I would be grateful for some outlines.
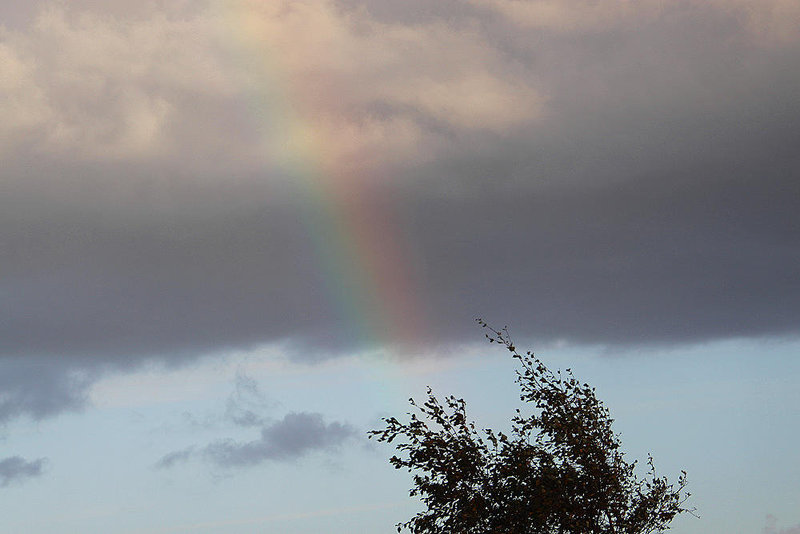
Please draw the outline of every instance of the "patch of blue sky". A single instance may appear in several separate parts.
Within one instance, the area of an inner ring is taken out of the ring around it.
[[[496,346],[466,346],[467,357],[393,363],[360,355],[311,366],[279,359],[274,352],[235,354],[172,370],[149,370],[107,379],[93,389],[94,408],[38,423],[19,421],[7,426],[3,457],[23,450],[27,459],[48,457],[48,468],[42,476],[4,489],[4,505],[16,513],[0,515],[0,532],[242,533],[247,532],[391,532],[393,524],[412,515],[418,506],[406,496],[411,483],[408,473],[394,470],[386,461],[393,449],[367,441],[364,433],[386,415],[408,412],[407,397],[422,397],[428,384],[441,396],[451,393],[467,399],[469,413],[482,426],[502,429],[519,403],[513,380],[514,361]],[[800,395],[796,386],[800,380],[800,343],[742,340],[611,355],[598,348],[563,346],[546,347],[536,353],[551,367],[572,368],[578,378],[597,387],[598,396],[608,404],[631,459],[653,454],[660,472],[673,478],[686,468],[700,519],[681,517],[672,526],[676,534],[701,534],[712,528],[732,534],[761,533],[768,513],[787,525],[799,523],[796,474],[800,469]],[[240,374],[258,384],[259,414],[269,422],[293,411],[322,413],[326,421],[345,421],[356,427],[360,436],[331,451],[318,451],[288,462],[270,461],[246,468],[221,468],[206,461],[200,453],[165,470],[153,466],[166,453],[193,447],[196,452],[212,441],[228,438],[243,442],[259,438],[259,428],[238,426],[225,416]]]

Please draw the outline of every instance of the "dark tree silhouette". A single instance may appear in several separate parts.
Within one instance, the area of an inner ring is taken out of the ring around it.
[[[429,388],[427,401],[420,405],[409,399],[415,410],[406,424],[393,417],[385,419],[386,428],[369,432],[371,438],[390,443],[397,438],[399,455],[389,460],[398,469],[407,469],[414,474],[410,495],[420,497],[427,508],[406,522],[397,525],[398,533],[405,528],[416,534],[642,534],[665,531],[677,514],[694,511],[683,507],[688,498],[686,474],[683,470],[676,485],[657,475],[652,457],[648,456],[646,472],[641,480],[636,474],[636,462],[627,463],[620,449],[619,436],[612,431],[612,420],[606,407],[596,398],[594,388],[578,382],[568,368],[565,373],[551,371],[530,352],[519,354],[506,329],[496,330],[479,320],[490,342],[504,345],[521,364],[516,380],[521,390],[521,400],[536,407],[530,416],[518,410],[512,420],[510,435],[486,429],[480,431],[467,418],[465,401],[451,396],[440,402]]]

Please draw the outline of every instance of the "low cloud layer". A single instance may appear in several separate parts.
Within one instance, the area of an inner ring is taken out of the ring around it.
[[[315,452],[335,452],[350,440],[357,437],[358,432],[350,423],[336,421],[327,422],[322,414],[314,412],[291,412],[278,419],[266,415],[272,405],[261,390],[256,380],[240,370],[236,375],[232,394],[228,396],[223,413],[207,417],[206,430],[219,425],[241,429],[258,429],[261,435],[258,439],[243,442],[232,439],[219,439],[206,445],[193,445],[164,454],[153,466],[157,469],[168,469],[196,458],[200,458],[217,466],[227,468],[253,466],[269,461],[287,462],[296,460]]]
[[[47,461],[44,457],[32,461],[28,461],[19,456],[13,456],[0,460],[0,487],[5,487],[13,483],[23,482],[27,479],[40,476],[44,471]]]
[[[794,2],[613,2],[606,17],[584,2],[486,0],[400,3],[380,0],[308,0],[301,2],[164,3],[145,11],[122,2],[39,3],[23,10],[3,4],[9,23],[0,33],[1,151],[4,163],[0,201],[0,248],[6,252],[0,272],[0,357],[4,366],[32,356],[58,358],[70,374],[79,360],[128,365],[152,357],[178,361],[209,353],[283,341],[304,359],[393,339],[386,326],[408,320],[411,341],[437,345],[477,338],[471,319],[478,315],[536,338],[616,345],[695,342],[745,336],[795,336],[800,328],[800,290],[794,266],[800,264],[799,100],[800,15]],[[25,390],[27,362],[3,386],[0,419],[20,412],[37,417],[82,403],[83,386],[54,375],[52,399]],[[247,450],[274,450],[267,437]]]
[[[231,440],[219,441],[211,444],[203,449],[204,457],[215,464],[225,467],[233,467],[254,465],[267,461],[293,461],[315,451],[330,451],[339,447],[346,441],[356,436],[356,430],[348,424],[335,421],[327,424],[322,415],[317,413],[301,412],[287,414],[281,420],[263,427],[259,439],[247,442],[238,442]]]
[[[238,426],[245,427],[256,427],[265,425],[266,421],[262,413],[270,404],[259,388],[257,381],[240,370],[236,375],[234,392],[227,399],[224,419]]]
[[[88,390],[94,374],[88,372],[78,364],[71,362],[65,363],[52,358],[40,358],[34,357],[26,358],[19,357],[0,359],[0,425],[20,416],[24,416],[34,420],[38,420],[67,411],[78,411],[88,404]]]
[[[153,466],[157,469],[168,469],[174,466],[187,461],[191,458],[195,451],[194,447],[188,447],[186,448],[168,453],[161,457]]]
[[[245,443],[229,439],[216,441],[200,449],[192,446],[166,454],[155,463],[156,469],[166,469],[198,456],[218,466],[227,468],[252,466],[268,461],[288,462],[296,460],[314,452],[332,452],[357,435],[356,429],[349,424],[336,421],[327,423],[321,414],[308,412],[294,412],[286,414],[281,420],[266,424],[261,429],[261,437]]]

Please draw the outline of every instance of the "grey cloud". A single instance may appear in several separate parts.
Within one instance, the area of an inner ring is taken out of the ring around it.
[[[56,359],[41,357],[20,358],[22,357],[0,359],[0,425],[20,416],[25,416],[38,420],[67,411],[76,411],[85,407],[88,402],[87,393],[95,374],[71,362],[66,364]]]
[[[156,432],[172,432],[179,430],[204,433],[234,426],[247,428],[264,426],[269,419],[264,415],[270,409],[280,404],[269,400],[261,390],[256,380],[240,369],[236,374],[234,382],[234,390],[225,401],[223,410],[214,410],[204,413],[182,412],[177,420],[159,427]],[[188,459],[192,454],[181,453],[179,459]],[[194,447],[190,447],[185,451],[190,451]]]
[[[235,385],[235,390],[229,397],[226,404],[225,418],[237,425],[245,427],[262,426],[265,422],[264,418],[258,412],[263,410],[269,404],[260,389],[256,380],[241,371],[236,374]]]
[[[224,414],[208,418],[209,421],[225,422],[244,428],[260,427],[260,438],[249,442],[240,442],[230,439],[217,440],[201,448],[191,446],[165,454],[153,465],[157,469],[167,469],[196,457],[202,457],[214,464],[224,467],[244,466],[257,464],[267,461],[292,461],[315,451],[333,451],[358,433],[350,424],[335,421],[328,423],[321,414],[309,412],[290,412],[277,421],[266,417],[262,413],[269,405],[256,380],[240,369],[236,376],[233,392],[226,401]],[[207,431],[211,425],[205,425]]]
[[[247,466],[261,463],[268,460],[279,461],[292,461],[315,451],[328,451],[336,448],[358,433],[349,424],[337,422],[326,423],[320,413],[299,412],[286,414],[283,419],[262,428],[260,439],[242,443],[229,440],[212,443],[203,450],[204,456],[213,463],[225,467]]]
[[[21,482],[27,479],[39,476],[43,473],[47,462],[47,458],[41,458],[32,461],[28,461],[19,456],[13,456],[0,460],[0,487],[5,487],[12,483]]]
[[[168,453],[161,457],[153,466],[157,469],[169,469],[177,464],[186,462],[194,455],[194,447],[188,447],[184,449]]]
[[[231,421],[240,426],[249,427],[263,425],[263,418],[252,410],[246,409],[242,410],[238,409],[236,410],[229,410],[228,415]]]

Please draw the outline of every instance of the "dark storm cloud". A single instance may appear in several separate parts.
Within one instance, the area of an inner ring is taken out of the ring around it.
[[[375,0],[361,13],[351,1],[338,4],[352,17],[375,17],[387,35],[400,28],[420,40],[452,29],[452,42],[474,43],[463,63],[436,50],[390,69],[367,71],[361,83],[358,69],[381,63],[382,55],[351,59],[355,74],[341,79],[344,113],[389,121],[387,138],[406,123],[422,145],[375,187],[372,210],[395,215],[411,252],[405,259],[418,290],[431,344],[477,338],[472,319],[476,314],[534,337],[614,344],[680,343],[743,336],[796,335],[800,326],[800,158],[800,81],[798,40],[771,42],[725,9],[682,3],[654,16],[590,25],[523,26],[492,9],[504,2],[443,3],[419,10]],[[219,85],[217,94],[162,93],[169,106],[148,93],[118,91],[97,105],[98,117],[121,102],[156,123],[160,113],[171,113],[168,133],[179,140],[161,145],[143,143],[129,131],[113,143],[103,136],[79,158],[67,150],[41,156],[18,135],[13,141],[21,146],[6,162],[0,217],[0,351],[6,358],[35,355],[132,365],[146,356],[180,361],[200,354],[285,340],[308,359],[358,346],[357,325],[334,295],[357,294],[363,281],[338,280],[314,238],[334,222],[297,190],[275,187],[274,168],[255,174],[258,163],[244,161],[252,135],[223,82],[199,84],[203,92]],[[1,413],[54,414],[46,397],[26,396],[23,379],[0,382],[11,402]],[[219,446],[233,458],[279,454],[271,434],[252,444]],[[81,404],[81,387],[57,382],[51,401],[73,407]],[[541,112],[500,113],[508,101],[520,106],[529,89],[531,101],[541,99]],[[488,87],[485,94],[449,94],[448,80],[461,76],[466,87]],[[492,50],[475,68],[486,68],[478,82],[468,77],[478,49]],[[36,92],[19,89],[19,109],[37,109]],[[259,422],[245,411],[234,415],[245,425]],[[30,125],[34,119],[20,111],[13,124]],[[112,87],[126,88],[126,68]],[[491,99],[489,112],[473,111]],[[127,107],[108,116],[129,117]],[[97,131],[115,132],[102,122]]]
[[[780,180],[767,183],[724,181],[719,183],[651,184],[646,186],[633,182],[581,192],[554,192],[517,198],[489,193],[469,204],[453,205],[444,200],[423,202],[415,218],[425,250],[437,258],[425,265],[437,316],[444,317],[455,336],[472,313],[515,326],[515,330],[547,339],[563,338],[585,342],[619,344],[686,342],[728,337],[797,334],[798,319],[800,243],[794,222],[798,191],[796,182]],[[424,233],[424,228],[437,228],[436,236]],[[472,213],[473,220],[464,220],[462,212]]]
[[[260,439],[243,443],[230,440],[221,441],[210,444],[203,451],[204,456],[213,463],[226,467],[248,466],[261,463],[268,460],[279,461],[292,461],[315,451],[328,451],[338,448],[347,440],[356,436],[356,430],[348,424],[337,422],[326,423],[321,414],[305,412],[287,414],[283,419],[262,428]]]
[[[472,193],[459,198],[422,199],[413,207],[412,232],[423,252],[426,290],[436,302],[432,315],[449,321],[452,336],[472,313],[540,338],[564,338],[583,342],[621,344],[689,342],[740,336],[797,335],[800,322],[800,161],[795,147],[800,145],[800,75],[792,66],[800,51],[796,44],[782,49],[760,49],[740,30],[735,19],[702,9],[684,11],[676,8],[672,16],[648,28],[626,27],[613,32],[554,39],[530,51],[553,76],[550,108],[558,112],[542,127],[467,158],[460,154],[438,170],[472,183]],[[525,43],[512,42],[519,54]]]
[[[6,277],[0,329],[0,348],[7,354],[59,354],[125,356],[134,353],[184,352],[255,344],[277,336],[285,338],[326,321],[313,261],[292,209],[266,207],[262,210],[229,214],[204,220],[160,226],[103,225],[103,220],[72,220],[44,216],[34,228],[6,223],[1,231],[6,250],[14,251],[3,267]]]
[[[42,458],[32,461],[28,461],[21,457],[17,456],[13,456],[0,460],[0,487],[5,487],[12,483],[21,482],[26,479],[40,476],[43,472],[48,459]]]

